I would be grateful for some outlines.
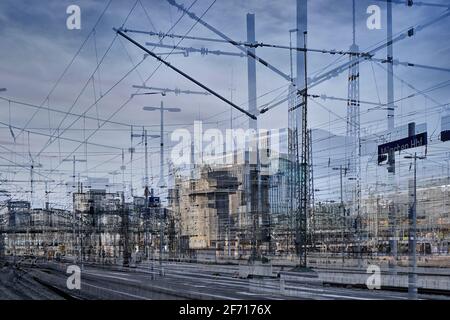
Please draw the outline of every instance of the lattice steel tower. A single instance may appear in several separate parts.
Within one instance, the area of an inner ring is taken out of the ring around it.
[[[358,56],[356,55],[350,55],[350,60],[351,64],[349,68],[348,83],[347,117],[347,136],[350,141],[349,142],[346,149],[346,156],[348,163],[348,171],[349,175],[352,180],[347,183],[348,189],[347,193],[349,202],[350,203],[348,215],[360,217],[360,208],[361,188],[360,184],[361,170],[360,133],[360,76]],[[350,52],[358,52],[360,48],[356,45],[355,14],[355,0],[353,0],[353,42],[350,48]]]
[[[297,76],[295,80],[295,84],[290,87],[288,122],[289,127],[288,132],[289,182],[288,181],[290,199],[289,204],[289,215],[290,221],[289,234],[294,237],[294,242],[297,255],[299,259],[299,266],[306,267],[307,263],[306,248],[307,250],[307,217],[309,206],[308,202],[310,197],[308,196],[309,178],[308,157],[309,145],[307,126],[307,76],[306,67],[307,63],[306,52],[297,52],[296,66],[297,68]],[[297,46],[306,48],[307,20],[307,0],[297,0]]]

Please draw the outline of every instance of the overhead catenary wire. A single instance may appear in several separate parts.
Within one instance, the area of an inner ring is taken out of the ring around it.
[[[13,99],[0,96],[0,99],[14,104],[21,105],[26,107],[35,108],[41,109],[56,113],[72,116],[81,118],[85,117],[87,119],[98,121],[106,122],[112,124],[129,127],[133,124],[122,123],[124,122],[112,121],[96,117],[89,116],[85,114],[80,114],[71,112],[63,111],[62,110],[48,107],[44,107],[34,104],[21,101]],[[58,128],[54,128],[55,131]]]
[[[429,19],[423,23],[412,26],[401,32],[390,41],[385,41],[378,45],[374,48],[369,50],[368,53],[373,54],[385,48],[389,45],[403,40],[414,36],[420,31],[432,25],[433,25],[450,16],[450,9],[443,11],[437,18]],[[355,60],[344,63],[337,67],[311,78],[309,83],[308,88],[314,87],[332,78],[337,76],[349,68],[354,64],[359,63],[368,59],[364,58],[358,58]],[[286,97],[270,106],[265,107],[260,110],[260,113],[265,113],[270,110],[278,106],[287,101],[290,97]]]
[[[219,30],[204,21],[199,17],[184,7],[184,6],[177,3],[173,0],[166,0],[169,4],[177,8],[188,15],[192,19],[198,21],[202,25],[230,43],[250,57],[254,59],[258,62],[274,72],[283,78],[293,84],[293,79],[288,75],[282,71],[270,64],[266,61],[260,58],[245,48],[244,48],[238,44]]]
[[[240,118],[239,116],[238,118]]]
[[[128,72],[117,82],[109,89],[105,95],[109,93],[111,91],[124,79],[136,68],[145,60],[143,60],[139,63]],[[119,112],[131,101],[132,97],[129,97],[125,102],[120,105],[118,109],[107,119],[109,120],[111,119]],[[159,68],[161,64],[160,63],[150,75],[147,79],[148,80],[152,77]],[[183,15],[174,23],[176,24],[172,25],[169,31],[173,29],[179,22],[183,17],[185,15]],[[95,134],[99,131],[95,130],[87,139],[88,140]],[[77,151],[81,146],[84,143],[81,143],[72,153]],[[196,24],[196,22],[188,31],[187,33],[189,33]],[[194,0],[191,5],[192,7],[197,1],[198,0]],[[127,20],[130,15],[132,11],[131,9],[130,12],[127,16]],[[206,14],[211,6],[203,13]],[[102,123],[100,127],[97,129],[99,129],[106,123]],[[60,164],[55,168],[58,168],[61,163],[60,161]],[[139,92],[139,89],[136,91]],[[124,23],[122,26],[123,27]]]
[[[185,39],[198,40],[211,42],[224,43],[231,43],[235,45],[243,46],[253,48],[259,48],[257,47],[280,49],[293,50],[301,52],[311,52],[327,54],[336,55],[352,55],[364,57],[371,57],[371,55],[367,53],[363,52],[359,52],[340,50],[332,50],[320,49],[296,47],[293,47],[281,45],[271,44],[260,42],[250,43],[242,41],[228,40],[217,39],[211,38],[189,36],[191,37],[185,37]],[[137,30],[133,29],[124,29],[123,31],[126,33],[131,33],[146,34],[152,36],[175,38],[181,38],[181,35],[173,34],[165,34],[161,32],[157,33],[157,32]],[[247,56],[246,52],[241,54],[235,54],[241,56]],[[185,48],[182,50],[189,49],[201,50],[202,49],[189,48]]]
[[[91,145],[96,146],[108,148],[117,149],[121,150],[122,148],[109,145],[106,145],[97,143],[87,142],[83,140],[79,140],[71,138],[65,137],[59,137],[58,139],[74,142],[81,143],[80,147],[83,143],[87,143]],[[26,129],[28,130],[24,130],[29,134],[40,135],[40,136],[51,137],[51,135],[45,133],[33,131]],[[7,123],[0,121],[0,124],[6,126],[7,128],[8,124]],[[19,129],[20,129],[20,127],[12,126],[12,128]],[[37,154],[38,157],[41,154]]]
[[[110,88],[105,95],[108,93],[121,81],[130,73],[134,70],[132,69],[118,82]],[[87,141],[87,139],[83,142],[81,142],[79,146],[73,151],[68,155],[70,156],[74,152]],[[125,104],[123,104],[117,111],[117,112],[113,114],[110,118],[110,119],[118,112],[122,109]],[[127,16],[127,20],[130,15],[134,7],[133,7],[129,14]],[[99,130],[96,130],[95,132],[88,137],[88,139],[94,134]],[[59,166],[59,165],[54,169],[53,168],[52,172],[58,168]],[[177,24],[181,19],[181,18],[176,22]],[[197,1],[195,0],[192,5]],[[92,104],[90,108],[92,108],[93,105]],[[62,162],[60,160],[60,166]],[[126,103],[127,103],[130,101],[128,100]],[[85,112],[90,111],[88,110],[84,112],[87,113]],[[104,123],[101,125],[104,125],[105,121]],[[81,114],[80,119],[82,116]],[[72,126],[74,123],[73,121]],[[58,136],[60,137],[59,133]],[[103,98],[103,97],[104,96],[100,97]],[[172,28],[174,27],[173,25]],[[58,140],[59,142],[59,139]]]
[[[49,92],[44,100],[41,104],[43,106],[45,102],[49,99],[52,94],[56,89],[78,56],[79,55],[91,36],[95,31],[96,28],[102,19],[112,2],[112,0],[109,0],[105,7],[98,18],[93,27],[74,55],[57,80]],[[26,129],[31,122],[39,111],[38,109],[31,117],[24,126],[23,129]],[[18,136],[19,136],[24,132],[21,130]]]
[[[445,8],[450,8],[450,4],[433,3],[413,0],[374,0],[377,2],[382,2],[387,3],[385,2],[389,1],[394,4],[399,4],[409,6],[411,7],[416,6],[421,7],[419,6],[426,7]]]
[[[256,116],[243,109],[208,87],[187,74],[158,56],[125,34],[119,29],[114,29],[117,33],[144,51],[157,60],[184,77],[197,85],[210,93],[231,106],[236,109],[245,114],[251,118],[256,120]]]
[[[75,100],[69,109],[69,112],[74,108],[78,101],[81,97],[88,85],[91,79],[95,74],[104,60],[107,55],[110,51],[118,36],[114,36],[108,47],[100,60],[97,64],[93,72],[89,78],[85,83],[81,90],[75,99]],[[67,117],[67,113],[60,122],[53,134],[49,138],[45,145],[41,149],[38,154],[43,151],[49,146],[57,139],[54,139],[54,135],[58,132],[58,139],[64,133],[64,129],[62,133],[59,133],[59,129]],[[136,1],[128,13],[122,25],[124,25],[130,16],[139,1],[137,0]],[[95,106],[98,101],[99,100],[95,100],[97,101],[89,107],[90,108],[83,113],[86,114],[91,108]],[[108,92],[110,91],[128,75],[128,74],[114,85]],[[69,127],[82,118],[83,117],[78,117]],[[102,99],[106,94],[98,98]]]

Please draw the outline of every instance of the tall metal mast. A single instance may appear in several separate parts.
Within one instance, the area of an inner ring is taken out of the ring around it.
[[[258,245],[259,217],[260,192],[259,161],[258,153],[256,153],[257,161],[257,166],[251,165],[255,162],[251,161],[252,157],[249,147],[248,162],[246,158],[246,186],[245,190],[247,202],[246,211],[247,216],[250,218],[251,226],[251,257],[253,260],[257,259],[259,254]],[[249,48],[248,51],[249,52],[247,60],[248,84],[248,111],[253,114],[256,114],[257,109],[256,70],[256,60],[251,56],[255,56],[255,48]],[[252,43],[256,43],[255,34],[255,15],[250,13],[246,15],[247,29],[247,42]],[[256,134],[257,130],[257,121],[255,120],[249,119],[248,128]],[[255,181],[258,184],[255,186]]]
[[[360,80],[359,61],[358,57],[354,55],[350,55],[350,63],[348,81],[347,121],[347,136],[350,140],[350,144],[346,149],[346,154],[348,161],[348,168],[350,175],[353,179],[351,183],[347,183],[347,193],[348,199],[351,204],[349,212],[351,216],[360,221],[360,206],[361,190],[360,181],[361,173],[360,130]],[[356,23],[355,0],[352,1],[352,14],[353,28],[352,32],[353,38],[352,44],[349,49],[357,53],[360,49],[356,43]],[[358,247],[359,249],[360,237],[359,223],[356,223],[356,230]],[[358,250],[358,255],[361,253]]]
[[[252,114],[257,115],[257,100],[256,77],[256,60],[251,56],[255,56],[255,48],[249,48],[250,56],[249,54],[247,59],[248,81],[248,111]],[[252,43],[256,43],[255,28],[255,15],[248,13],[247,16],[247,42]],[[257,130],[257,120],[249,118],[249,128],[252,129]]]
[[[388,130],[394,130],[395,126],[394,117],[394,89],[393,50],[393,25],[392,4],[392,0],[387,0],[387,59],[388,64],[387,69],[387,126]],[[390,244],[391,253],[393,260],[393,268],[395,273],[397,254],[397,230],[396,221],[395,204],[392,202],[389,206],[389,219],[391,239]],[[394,186],[396,185],[395,178],[395,154],[392,150],[388,155],[388,177],[389,185]]]
[[[290,223],[295,226],[295,244],[296,252],[299,258],[299,266],[306,267],[306,220],[308,205],[308,170],[308,151],[307,110],[307,95],[306,52],[301,53],[297,52],[296,67],[297,65],[297,76],[295,84],[298,89],[303,89],[299,94],[292,85],[290,92],[288,122],[288,146],[289,168],[289,192],[290,196],[289,211]],[[306,47],[307,21],[307,0],[297,0],[297,47]],[[301,147],[298,141],[301,139]]]

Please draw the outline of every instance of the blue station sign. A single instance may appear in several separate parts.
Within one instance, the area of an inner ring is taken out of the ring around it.
[[[427,131],[419,134],[408,137],[398,140],[386,143],[378,146],[378,163],[382,162],[387,158],[383,156],[392,152],[400,152],[400,151],[418,147],[427,145]]]

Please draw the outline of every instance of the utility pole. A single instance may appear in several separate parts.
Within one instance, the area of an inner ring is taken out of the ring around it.
[[[74,202],[75,198],[76,182],[76,163],[79,162],[85,162],[88,160],[84,159],[77,159],[75,155],[73,155],[72,159],[65,159],[61,161],[64,162],[72,162],[72,201]],[[72,208],[73,214],[73,225],[72,223],[73,243],[72,248],[74,263],[76,264],[77,262],[76,251],[75,247],[78,242],[76,238],[76,215],[75,208]],[[81,221],[81,216],[80,219]]]
[[[292,44],[292,33],[296,32],[299,30],[297,29],[293,29],[289,30],[289,44],[290,62],[290,76],[293,80],[293,57],[292,53],[293,49]]]
[[[158,186],[160,189],[160,200],[164,189],[163,188],[167,187],[164,177],[164,112],[179,112],[182,110],[179,108],[164,108],[164,103],[161,99],[160,107],[144,107],[143,110],[148,111],[160,111],[160,170]],[[148,87],[144,85],[133,85],[133,88],[140,89],[152,90],[156,90],[158,92],[150,92],[146,93],[136,94],[134,95],[147,95],[160,94],[165,97],[168,92],[173,93],[176,95],[182,94],[209,95],[209,92],[201,92],[188,90],[174,89],[152,87]],[[163,241],[163,225],[161,221],[163,214],[161,213],[162,207],[160,202],[159,216],[160,218],[160,260],[162,257],[162,253],[163,249],[162,245]],[[147,134],[145,130],[145,143],[146,149],[145,153],[146,171],[146,189],[148,193],[148,174],[147,165],[148,161],[147,146],[147,139],[146,141]],[[146,211],[148,214],[148,195],[147,193],[146,198]],[[151,191],[151,195],[153,198],[153,188]],[[158,137],[157,135],[152,137]],[[148,254],[145,255],[148,257]]]
[[[248,163],[246,159],[246,169],[247,180],[246,189],[247,207],[246,205],[247,214],[250,213],[251,221],[251,260],[252,262],[258,259],[259,255],[258,245],[259,227],[259,211],[260,213],[259,201],[261,196],[260,191],[259,163],[257,130],[257,119],[249,119],[248,125],[254,136],[249,138],[256,140],[252,142],[249,141],[248,149]],[[248,98],[249,104],[248,111],[253,114],[256,114],[257,107],[256,70],[256,61],[250,55],[254,56],[256,52],[255,48],[249,48],[248,51],[250,54],[247,59],[248,87]],[[250,43],[256,43],[255,28],[255,15],[250,13],[246,15],[247,31],[247,41]],[[253,160],[255,160],[250,152],[250,149],[253,153],[256,152],[256,167],[254,164]],[[256,151],[251,147],[255,145]]]
[[[304,50],[304,87],[302,101],[302,116],[301,118],[302,122],[301,131],[302,139],[301,168],[300,166],[301,174],[301,182],[300,215],[300,237],[297,236],[297,243],[300,239],[301,250],[300,261],[300,265],[306,267],[307,265],[307,221],[309,202],[308,204],[309,196],[308,184],[309,164],[309,156],[308,158],[309,150],[308,127],[308,92],[307,85],[308,87],[307,78],[307,52]],[[307,45],[307,31],[303,31],[304,38],[303,42],[305,50]]]
[[[148,161],[148,137],[153,138],[158,138],[158,135],[149,135],[143,127],[143,134],[135,134],[131,133],[131,139],[138,137],[142,138],[144,142],[145,156],[145,173],[144,182],[145,186],[144,187],[145,209],[145,224],[144,247],[145,257],[148,259],[149,254],[148,253],[149,250],[148,245],[148,237],[149,239],[148,231],[149,209],[149,193],[150,195],[149,186]],[[151,193],[153,197],[153,188]]]
[[[131,136],[130,147],[129,146],[128,151],[130,154],[130,195],[132,199],[134,197],[133,182],[133,154],[135,153],[135,149],[133,146],[133,126],[131,126],[131,133],[130,138]]]
[[[295,84],[291,84],[288,114],[289,125],[288,136],[289,178],[289,193],[290,197],[289,206],[289,213],[291,225],[295,226],[295,247],[296,253],[299,259],[299,267],[306,267],[306,222],[308,195],[308,144],[307,113],[307,100],[308,96],[307,87],[307,60],[306,49],[303,53],[297,52],[296,58],[297,76],[295,80]],[[297,47],[301,47],[306,48],[307,25],[307,0],[297,0]]]
[[[169,108],[165,107],[162,100],[159,107],[143,107],[143,110],[148,111],[155,111],[159,109],[160,113],[160,175],[159,179],[158,186],[160,190],[159,217],[160,224],[159,226],[160,232],[159,256],[160,272],[163,276],[162,262],[163,246],[164,235],[163,228],[164,209],[162,206],[162,201],[163,189],[167,187],[164,177],[164,112],[179,112],[182,110],[179,108]]]
[[[78,228],[78,232],[79,242],[78,251],[81,267],[82,271],[84,267],[83,264],[83,231],[82,233],[83,223],[82,214],[80,214],[79,219]],[[78,173],[78,193],[83,193],[83,186],[80,180],[80,173]]]
[[[122,163],[120,168],[122,172],[122,192],[121,196],[122,206],[122,223],[123,245],[123,266],[128,267],[129,265],[129,237],[128,233],[129,229],[129,222],[128,209],[125,202],[125,168],[126,170],[124,159],[124,152],[122,149]]]
[[[350,55],[349,61],[352,63],[349,68],[348,85],[347,116],[347,136],[351,139],[350,144],[350,152],[347,152],[348,148],[346,146],[346,156],[349,162],[348,169],[355,182],[347,183],[348,191],[347,195],[351,204],[351,210],[350,214],[358,221],[356,225],[356,233],[358,245],[358,265],[360,268],[360,257],[361,253],[359,248],[361,247],[360,225],[359,223],[361,215],[360,208],[360,197],[361,193],[360,178],[361,174],[360,129],[360,80],[359,61],[357,55]],[[352,0],[352,27],[353,41],[349,51],[359,53],[359,47],[356,43],[356,0]]]
[[[146,259],[148,259],[149,243],[148,225],[149,217],[149,186],[148,165],[148,137],[147,130],[144,130],[144,134],[145,156],[145,186],[144,190],[145,204],[145,228],[144,247],[145,255]]]
[[[387,55],[387,115],[388,131],[394,130],[395,126],[394,117],[394,87],[393,52],[393,25],[392,4],[392,0],[387,0]],[[390,243],[392,262],[392,271],[396,274],[397,256],[397,249],[398,245],[397,238],[396,221],[397,223],[395,208],[395,197],[392,204],[389,207],[389,214],[390,236],[391,238]],[[395,194],[396,189],[395,172],[395,152],[392,151],[388,153],[388,177],[389,185],[393,186]]]
[[[447,153],[447,182],[450,186],[450,153]]]
[[[161,99],[160,118],[160,176],[158,185],[161,189],[162,188],[166,187],[166,184],[164,180],[164,167],[163,169],[164,163],[164,105],[162,100]]]
[[[257,92],[256,69],[256,60],[249,55],[247,59],[248,85],[248,101],[249,105],[248,109],[249,113],[253,114],[257,114]],[[247,42],[252,43],[256,43],[255,24],[255,15],[248,13],[246,17],[247,29]],[[257,130],[257,120],[249,118],[249,128],[252,129]],[[249,48],[248,51],[251,55],[255,56],[256,52],[256,48]]]
[[[160,236],[159,247],[159,261],[160,271],[160,275],[163,276],[164,274],[162,263],[163,248],[164,232],[164,228],[163,224],[164,218],[164,209],[161,202],[161,197],[160,200],[159,212],[160,222],[160,233],[159,238]],[[162,195],[162,191],[160,194],[160,198]]]
[[[417,159],[421,160],[426,159],[426,156],[418,156],[416,152],[414,155],[405,156],[406,159],[414,159],[414,172],[413,179],[409,181],[409,192],[410,198],[409,203],[410,203],[408,212],[409,226],[408,248],[409,254],[409,258],[408,289],[408,295],[409,299],[417,299],[418,290],[417,285],[417,259],[416,255],[417,235],[416,236],[417,230]]]
[[[426,159],[426,156],[418,156],[416,152],[414,155],[408,155],[403,158],[408,159],[414,159],[413,166],[413,179],[409,181],[409,203],[408,218],[409,222],[408,243],[409,260],[408,287],[408,293],[409,299],[417,299],[418,290],[417,285],[417,264],[416,249],[417,241],[416,237],[417,229],[417,159],[421,160]],[[409,136],[415,136],[415,123],[413,122],[408,125]]]
[[[309,192],[308,196],[309,196],[308,202],[310,206],[309,222],[307,228],[309,236],[309,240],[313,249],[315,250],[315,243],[316,245],[315,238],[316,225],[315,208],[315,196],[314,177],[314,173],[313,150],[313,130],[309,128],[308,133],[308,145],[309,173],[308,171],[309,177]]]
[[[392,0],[387,0],[387,43],[388,41],[387,50],[387,64],[388,62],[387,71],[387,114],[388,130],[393,130],[395,125],[394,118],[394,81],[393,60],[394,58],[392,38],[393,40],[393,27],[392,4]],[[395,174],[395,153],[391,152],[388,156],[389,165],[388,172]]]
[[[31,160],[32,162],[30,168],[30,207],[33,208],[34,200],[34,162],[32,158]]]
[[[345,168],[341,165],[338,167],[332,169],[335,170],[339,170],[340,172],[340,206],[342,223],[341,234],[341,249],[342,261],[342,265],[344,265],[345,261],[345,247],[344,242],[345,236],[346,218],[344,201],[343,196],[343,172],[347,173],[348,168],[346,166]]]

